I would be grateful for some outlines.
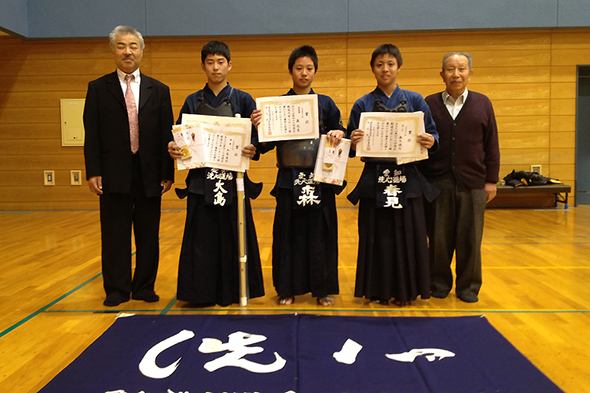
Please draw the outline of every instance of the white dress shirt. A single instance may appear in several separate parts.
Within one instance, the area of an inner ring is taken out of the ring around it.
[[[442,98],[445,105],[449,113],[454,120],[458,114],[463,106],[467,98],[468,92],[467,88],[456,100],[452,96],[448,94],[446,90],[442,92]]]

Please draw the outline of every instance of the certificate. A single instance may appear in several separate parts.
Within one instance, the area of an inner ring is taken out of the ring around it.
[[[174,126],[172,130],[175,142],[183,152],[183,158],[177,160],[177,166],[179,170],[208,167],[240,172],[243,172],[249,168],[250,159],[241,155],[243,148],[250,144],[251,128],[251,123],[250,119],[235,118],[231,117],[183,114],[182,119],[182,125]]]
[[[319,130],[318,99],[316,94],[309,95],[294,95],[286,96],[257,98],[256,103],[257,109],[262,109],[262,117],[260,125],[258,127],[259,142],[302,139],[312,139],[319,138]]]
[[[327,139],[325,135],[322,135],[321,138],[314,170],[314,181],[338,185],[342,185],[344,180],[351,142],[350,139],[342,139],[339,145],[326,147]]]
[[[424,112],[405,113],[401,112],[361,112],[359,128],[364,131],[364,136],[357,146],[357,156],[379,158],[396,158],[399,164],[421,160],[428,158],[428,150],[420,145],[417,139],[418,135],[425,133],[424,120]]]

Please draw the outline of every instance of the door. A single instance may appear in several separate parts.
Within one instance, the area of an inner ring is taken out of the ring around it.
[[[577,91],[576,114],[576,152],[575,175],[576,180],[575,195],[576,204],[590,204],[590,65],[577,65]]]

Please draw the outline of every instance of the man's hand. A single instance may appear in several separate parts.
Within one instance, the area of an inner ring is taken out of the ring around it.
[[[161,183],[162,188],[163,188],[161,193],[162,195],[171,189],[173,182],[172,180],[162,180]]]
[[[484,187],[486,194],[486,203],[488,203],[494,199],[496,195],[497,191],[496,184],[494,183],[485,183],[485,187]]]
[[[178,146],[174,141],[170,141],[168,145],[168,152],[170,156],[174,159],[180,159],[184,156],[183,155],[179,148],[178,150]]]
[[[88,184],[91,192],[96,194],[101,195],[103,194],[102,187],[102,176],[94,176],[88,179]]]

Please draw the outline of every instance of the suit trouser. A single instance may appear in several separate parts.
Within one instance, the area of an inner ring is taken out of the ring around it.
[[[100,196],[100,215],[102,242],[102,269],[106,296],[117,292],[127,299],[132,292],[138,295],[153,291],[159,262],[159,227],[161,208],[161,197],[146,197],[142,181],[139,157],[135,156],[134,161],[133,179],[130,193],[106,193]],[[132,278],[132,253],[131,240],[132,226],[135,235],[136,257],[136,265]]]
[[[450,172],[438,178],[428,179],[440,190],[440,194],[432,204],[427,205],[427,216],[431,273],[431,290],[450,292],[453,285],[453,278],[451,268],[451,264],[454,252],[456,252],[456,295],[467,294],[478,294],[482,284],[482,272],[481,245],[483,236],[484,218],[486,203],[486,194],[484,189],[468,190],[462,189],[456,181]]]

